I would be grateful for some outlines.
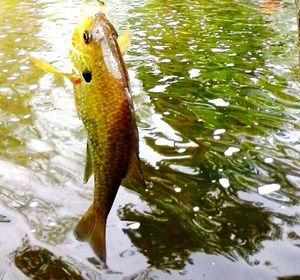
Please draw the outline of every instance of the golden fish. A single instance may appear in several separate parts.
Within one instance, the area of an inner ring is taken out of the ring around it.
[[[96,15],[87,17],[75,28],[72,39],[72,47],[70,51],[70,57],[73,64],[73,74],[63,73],[42,60],[31,57],[31,62],[43,70],[51,73],[65,76],[73,83],[74,87],[76,108],[84,124],[88,135],[87,148],[87,159],[84,179],[85,183],[94,172],[94,196],[93,203],[80,220],[75,229],[75,234],[78,239],[88,241],[95,252],[102,260],[106,261],[105,237],[106,221],[121,182],[127,176],[135,181],[145,183],[140,169],[138,151],[138,133],[130,97],[130,89],[127,71],[122,56],[129,45],[130,37],[129,31],[125,32],[124,36],[120,38],[118,43],[116,30],[103,13],[99,11]]]

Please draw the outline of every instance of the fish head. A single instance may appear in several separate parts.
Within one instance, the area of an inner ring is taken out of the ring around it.
[[[75,28],[72,39],[72,46],[70,52],[70,57],[73,64],[73,68],[75,73],[82,76],[86,83],[91,83],[94,75],[98,73],[98,77],[106,73],[116,79],[121,80],[126,80],[126,72],[124,64],[117,40],[118,36],[117,32],[111,23],[101,11],[95,15],[87,17]]]

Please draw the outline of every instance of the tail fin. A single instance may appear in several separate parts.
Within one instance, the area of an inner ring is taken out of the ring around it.
[[[74,231],[75,236],[78,240],[83,241],[88,241],[94,251],[99,258],[106,264],[106,242],[105,238],[106,224],[106,219],[101,218],[94,209],[92,205],[87,211],[81,218],[76,227]]]

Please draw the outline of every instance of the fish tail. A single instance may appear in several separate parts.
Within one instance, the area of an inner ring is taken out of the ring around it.
[[[101,218],[100,216],[92,205],[87,211],[81,218],[75,228],[74,233],[76,238],[81,241],[88,241],[90,245],[98,257],[105,263],[106,261],[106,242],[105,238],[106,224],[106,219]]]

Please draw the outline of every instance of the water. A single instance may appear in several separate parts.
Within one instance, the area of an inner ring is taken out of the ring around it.
[[[76,24],[80,1],[2,1],[0,19],[0,212],[0,221],[0,279],[53,279],[282,279],[286,276],[300,275],[299,261],[300,231],[300,137],[299,58],[295,1],[215,1],[165,1],[159,0],[107,1],[109,16],[120,31],[130,24],[133,35],[131,48],[125,57],[131,80],[134,102],[140,134],[140,146],[143,170],[149,186],[147,190],[133,186],[121,187],[109,217],[107,229],[107,260],[109,269],[100,268],[95,262],[94,255],[88,244],[76,241],[72,232],[77,221],[87,208],[92,198],[93,182],[83,185],[82,180],[85,161],[85,132],[75,110],[71,86],[68,82],[44,73],[29,64],[25,51],[33,53],[67,70],[69,66],[68,49],[72,30]]]

